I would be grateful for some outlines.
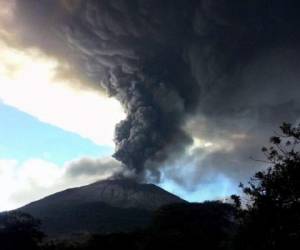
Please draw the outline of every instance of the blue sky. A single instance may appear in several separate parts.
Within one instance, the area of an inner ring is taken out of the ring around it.
[[[69,132],[57,127],[41,122],[37,119],[15,108],[6,105],[0,102],[0,158],[11,159],[19,161],[25,161],[29,159],[36,158],[43,159],[54,163],[60,165],[75,158],[79,158],[83,156],[99,157],[109,155],[113,152],[113,147],[109,146],[103,146],[97,145],[91,141],[80,136],[74,133]]]
[[[238,185],[233,183],[227,178],[225,176],[219,175],[212,181],[207,183],[195,185],[192,189],[186,189],[179,185],[171,179],[165,179],[160,186],[165,189],[172,193],[174,193],[179,196],[191,202],[197,202],[215,199],[224,199],[230,197],[230,195],[238,193],[237,187]]]
[[[116,99],[107,96],[106,92],[97,85],[89,86],[96,83],[85,82],[76,74],[79,72],[65,72],[69,65],[60,58],[55,58],[37,48],[28,48],[16,43],[14,29],[9,29],[5,22],[14,18],[14,7],[11,1],[2,1],[0,15],[0,52],[1,56],[0,71],[0,211],[7,209],[12,209],[32,201],[67,188],[88,184],[94,181],[107,178],[113,174],[121,168],[121,163],[110,157],[114,150],[114,129],[117,123],[126,118],[126,111]],[[214,183],[204,186],[200,186],[192,190],[186,190],[171,180],[165,179],[160,186],[191,201],[198,201],[231,193],[231,187],[226,179],[216,178]],[[207,141],[194,137],[194,143],[189,151],[206,148],[208,152],[219,149],[225,143]],[[86,174],[80,174],[71,179],[68,173],[74,166],[81,169]],[[109,166],[108,170],[105,166]]]
[[[113,144],[96,144],[92,138],[87,139],[78,134],[48,123],[42,122],[37,118],[14,107],[5,104],[0,100],[0,211],[15,209],[28,203],[67,188],[85,185],[100,179],[106,178],[115,171],[118,166],[116,164],[110,156],[114,150]],[[87,176],[84,175],[76,177],[70,179],[68,173],[74,165],[77,169],[80,164],[83,170],[98,164],[99,166],[99,171],[93,175]],[[104,169],[100,166],[108,161],[112,165],[111,169]],[[87,125],[87,132],[89,128]]]
[[[76,159],[80,162],[82,158],[88,158],[90,162],[110,156],[114,150],[113,146],[96,144],[91,140],[83,138],[79,135],[49,124],[40,121],[36,118],[13,107],[4,104],[0,102],[0,180],[3,185],[8,181],[11,187],[9,192],[0,192],[2,198],[0,201],[0,210],[15,208],[42,197],[69,187],[74,186],[86,185],[90,182],[103,177],[95,175],[93,178],[80,178],[80,180],[67,180],[64,174]],[[197,202],[214,198],[216,199],[227,197],[235,191],[236,187],[228,180],[223,176],[219,176],[215,181],[198,186],[191,190],[186,189],[170,179],[164,179],[160,186],[165,189],[187,200]],[[12,199],[12,197],[25,197],[22,199]],[[48,179],[50,186],[44,183]],[[16,163],[8,161],[11,160]]]

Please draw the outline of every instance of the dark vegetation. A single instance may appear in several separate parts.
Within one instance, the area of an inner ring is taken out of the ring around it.
[[[266,157],[266,163],[272,166],[265,171],[256,173],[250,181],[248,186],[241,185],[246,196],[250,200],[247,204],[247,209],[243,210],[240,206],[240,201],[238,197],[233,196],[236,202],[239,213],[240,223],[240,227],[235,242],[237,249],[254,249],[258,250],[263,249],[298,249],[300,241],[300,154],[299,150],[300,144],[300,125],[293,127],[289,124],[284,123],[281,127],[281,133],[271,138],[270,141],[272,145],[268,148],[264,147],[262,150]]]
[[[44,236],[44,234],[38,230],[40,223],[39,221],[35,219],[31,216],[27,214],[19,212],[11,212],[7,213],[0,213],[0,249],[7,250],[29,249],[32,250],[38,249],[38,243],[40,243]]]
[[[281,133],[271,138],[271,147],[262,149],[266,157],[265,163],[271,165],[267,170],[256,173],[247,185],[240,185],[244,192],[243,197],[232,196],[233,203],[229,204],[216,201],[200,203],[183,203],[164,206],[156,211],[150,226],[146,229],[128,233],[121,233],[94,235],[86,235],[80,240],[50,241],[42,243],[43,235],[38,229],[39,223],[29,215],[14,212],[2,214],[0,218],[0,237],[1,249],[5,250],[32,249],[56,250],[71,249],[83,250],[110,249],[115,249],[119,248],[136,250],[159,249],[194,249],[194,248],[215,250],[219,249],[246,250],[250,249],[261,250],[289,250],[298,249],[300,241],[300,157],[299,149],[300,143],[300,125],[295,127],[284,123],[281,127]]]
[[[119,231],[125,232],[132,231],[136,228],[140,228],[149,223],[152,216],[151,212],[145,210],[133,208],[129,209],[114,207],[101,202],[91,202],[89,203],[73,205],[65,204],[61,204],[56,207],[53,204],[41,209],[43,213],[42,216],[36,217],[43,221],[47,221],[46,225],[41,225],[41,230],[46,231],[48,236],[55,237],[62,235],[68,234],[68,232],[72,230],[77,232],[81,232],[87,229],[92,232],[96,232],[101,233]],[[39,215],[38,211],[30,210],[36,212],[34,215]],[[47,213],[49,214],[47,219]]]

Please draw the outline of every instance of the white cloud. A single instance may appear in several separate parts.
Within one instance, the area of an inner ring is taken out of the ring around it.
[[[17,42],[14,26],[14,15],[15,1],[0,0],[0,52],[1,56],[0,71],[0,100],[6,104],[14,107],[35,117],[44,122],[78,134],[85,138],[87,138],[100,145],[113,145],[114,126],[121,120],[124,119],[125,115],[121,106],[115,99],[109,98],[101,92],[100,88],[96,86],[90,86],[75,72],[70,67],[62,58],[58,59],[49,56],[35,48],[25,48]]]
[[[120,170],[120,163],[110,157],[102,158],[91,158],[85,157],[80,159],[71,161],[63,166],[58,166],[50,162],[38,159],[29,160],[23,163],[20,163],[14,160],[10,160],[0,159],[0,211],[8,210],[17,208],[35,200],[37,200],[51,194],[68,188],[80,186],[88,184],[102,179],[106,179],[114,173]]]
[[[46,56],[38,50],[32,49],[23,50],[9,47],[6,43],[0,41],[0,52],[1,56],[0,73],[0,98],[5,104],[10,105],[37,118],[42,121],[61,128],[78,134],[85,138],[87,138],[100,145],[113,145],[114,126],[125,117],[124,113],[121,106],[115,99],[109,98],[101,93],[86,89],[71,87],[73,85],[77,86],[81,84],[73,81],[81,81],[77,79],[69,79],[65,76],[58,76],[61,67],[66,67],[58,61],[52,58]]]
[[[113,145],[114,126],[125,117],[122,107],[115,99],[109,98],[100,91],[95,91],[96,87],[90,88],[81,86],[88,86],[78,75],[71,70],[67,64],[60,59],[50,57],[37,49],[20,47],[14,33],[16,29],[12,29],[13,23],[15,1],[0,0],[0,52],[1,56],[0,71],[0,100],[6,104],[14,107],[35,117],[44,122],[78,134],[83,137],[87,138],[100,145]],[[120,164],[111,158],[96,159],[92,158],[82,158],[68,163],[62,167],[40,159],[33,159],[22,162],[14,160],[0,159],[0,211],[16,208],[34,200],[39,199],[52,193],[68,188],[87,184],[100,179],[106,178],[119,169]]]
[[[0,71],[0,100],[6,104],[12,106],[37,118],[42,121],[61,128],[78,134],[85,138],[87,138],[100,145],[113,145],[114,126],[125,117],[122,107],[115,99],[109,98],[100,91],[96,92],[93,85],[94,90],[88,89],[89,85],[75,72],[61,59],[50,57],[38,49],[28,48],[22,47],[17,41],[13,22],[14,16],[15,1],[0,0],[0,52],[1,56]],[[79,87],[86,86],[84,89]]]

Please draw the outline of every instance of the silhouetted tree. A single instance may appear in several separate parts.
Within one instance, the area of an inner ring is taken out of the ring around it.
[[[162,207],[155,214],[154,221],[151,227],[150,236],[145,249],[157,249],[161,248],[168,249],[192,249],[196,246],[205,249],[209,249],[213,250],[218,249],[229,249],[229,240],[235,228],[234,218],[235,214],[235,210],[232,205],[216,201],[208,201],[210,202],[198,203],[189,203],[173,204]]]
[[[213,202],[171,204],[162,207],[155,212],[154,219],[149,228],[128,233],[120,233],[97,235],[92,235],[88,241],[77,245],[73,244],[55,243],[47,246],[43,249],[48,250],[76,250],[121,249],[142,250],[165,249],[179,250],[186,249],[193,249],[198,246],[200,248],[214,250],[224,250],[231,249],[231,240],[236,227],[234,219],[235,213],[235,209],[231,204],[227,204],[217,201],[211,201]]]
[[[38,220],[35,219],[31,216],[27,214],[15,211],[11,212],[0,213],[0,250],[25,250],[29,249],[32,250],[38,249],[38,245],[42,239],[44,235],[38,229],[40,224]]]
[[[273,250],[286,249],[298,249],[299,245],[300,227],[300,155],[299,151],[300,141],[300,125],[294,127],[290,124],[284,123],[281,127],[281,133],[270,138],[271,147],[267,148],[265,146],[262,150],[266,157],[266,163],[272,165],[265,171],[261,171],[255,174],[251,179],[248,186],[241,185],[245,194],[250,200],[245,211],[240,209],[241,226],[236,241],[237,249],[254,249],[258,250],[267,249]],[[240,201],[237,196],[233,196],[237,207],[240,207]]]
[[[71,242],[53,242],[53,244],[44,245],[44,250],[83,250],[116,249],[124,248],[134,250],[171,249],[195,249],[193,248],[216,250],[291,250],[299,248],[300,222],[300,125],[295,127],[285,123],[281,127],[281,133],[274,136],[270,139],[271,144],[269,148],[264,147],[262,150],[266,157],[265,163],[270,165],[267,170],[258,172],[250,180],[247,186],[241,185],[248,200],[245,209],[239,196],[232,196],[235,205],[228,204],[217,201],[213,201],[201,203],[182,203],[163,206],[155,212],[153,221],[147,229],[134,232],[95,235],[91,235],[86,242],[79,243]],[[22,230],[18,230],[20,224],[14,222],[6,225],[13,225],[8,243],[12,242],[12,237],[20,232],[18,237],[22,239],[23,232],[27,232],[27,239],[34,239],[31,245],[35,247],[40,238],[35,223],[31,223]],[[10,232],[9,227],[6,226],[4,232]],[[25,249],[27,248],[3,248],[6,249]],[[1,218],[0,220],[0,229],[2,230]],[[0,234],[0,241],[4,237]],[[32,247],[27,249],[36,249]]]

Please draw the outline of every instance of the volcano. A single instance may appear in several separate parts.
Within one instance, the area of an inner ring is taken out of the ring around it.
[[[176,203],[183,203],[187,202],[172,194],[153,184],[141,184],[128,180],[104,180],[85,186],[65,190],[46,197],[18,209],[20,211],[27,213],[40,220],[42,224],[41,229],[49,236],[74,235],[84,233],[102,233],[127,232],[146,227],[149,223],[155,210],[164,205]]]

